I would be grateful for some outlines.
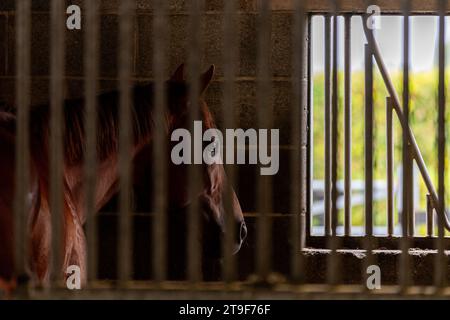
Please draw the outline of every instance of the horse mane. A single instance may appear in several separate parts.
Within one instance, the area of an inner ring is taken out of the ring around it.
[[[116,90],[100,94],[97,98],[97,157],[99,161],[103,161],[113,154],[117,154],[118,147],[120,120],[119,116],[120,104],[120,92]],[[85,124],[85,99],[66,99],[63,106],[64,110],[63,115],[64,119],[63,128],[64,133],[63,140],[64,155],[66,164],[71,165],[83,162],[86,145]],[[154,98],[154,87],[152,83],[133,86],[131,97],[131,127],[134,146],[138,146],[150,141],[154,126],[153,102]],[[35,154],[40,154],[49,148],[50,116],[51,111],[48,103],[30,107],[30,137]],[[168,109],[165,117],[166,121],[166,129],[170,132],[173,126],[173,122],[187,114],[186,102],[188,94],[188,85],[184,82],[176,82],[168,81],[166,93]],[[3,126],[14,132],[16,127],[16,109],[0,104],[0,121]],[[206,129],[215,127],[214,119],[205,101],[200,99],[200,116]]]
[[[117,153],[119,136],[119,127],[120,93],[116,90],[99,95],[97,99],[97,158],[101,161],[106,159],[112,154]],[[79,163],[83,160],[86,144],[86,137],[84,128],[85,116],[86,112],[84,99],[74,99],[64,101],[64,136],[63,140],[64,144],[64,152],[65,160],[68,165]],[[141,143],[145,140],[150,139],[151,133],[154,127],[153,118],[153,84],[147,84],[133,87],[131,101],[131,128],[135,145]],[[51,130],[50,125],[50,109],[49,105],[41,105],[31,108],[30,115],[30,136],[33,141],[36,148],[43,148],[48,150],[48,137]]]

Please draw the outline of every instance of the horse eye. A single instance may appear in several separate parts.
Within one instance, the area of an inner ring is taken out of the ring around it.
[[[215,151],[217,147],[217,143],[215,142],[213,142],[211,148],[212,150],[211,151],[215,153]]]
[[[220,146],[219,141],[215,141],[214,140],[213,145],[214,150],[217,150]]]
[[[213,140],[213,141],[209,143],[206,147],[208,148],[208,150],[212,157],[214,157],[216,155],[218,144],[218,142]]]

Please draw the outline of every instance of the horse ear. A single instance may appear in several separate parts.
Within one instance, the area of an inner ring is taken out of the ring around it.
[[[215,66],[213,65],[211,65],[207,71],[201,76],[201,83],[200,92],[203,94],[208,87],[212,79],[214,74]]]
[[[177,82],[183,82],[185,79],[185,66],[183,62],[182,65],[181,63],[173,74],[170,79],[170,81]]]

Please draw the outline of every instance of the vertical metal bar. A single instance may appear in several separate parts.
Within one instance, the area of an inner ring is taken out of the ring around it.
[[[373,123],[374,119],[373,114],[373,66],[371,49],[367,43],[365,46],[365,118],[365,235],[369,237],[373,237]]]
[[[201,41],[200,37],[201,25],[201,16],[204,5],[204,0],[191,0],[190,5],[189,30],[190,38],[188,49],[189,101],[189,124],[190,132],[194,132],[194,121],[199,119],[200,73],[200,65]],[[188,278],[194,284],[202,279],[201,272],[201,260],[199,242],[199,238],[201,234],[200,222],[200,207],[196,191],[200,188],[201,174],[197,165],[190,165],[188,174],[191,204],[188,211]]]
[[[257,118],[259,128],[270,128],[272,123],[272,118],[273,114],[272,110],[271,93],[270,68],[269,61],[271,47],[270,46],[270,37],[271,9],[269,0],[259,0],[258,31],[258,73],[257,96]],[[271,245],[271,221],[270,217],[271,201],[271,181],[269,176],[258,175],[258,182],[257,207],[259,215],[257,223],[257,257],[256,261],[258,274],[261,281],[266,281],[270,272],[272,248]]]
[[[120,5],[119,14],[119,82],[120,89],[119,132],[119,153],[118,157],[119,181],[119,221],[118,231],[119,229],[118,266],[119,280],[123,283],[130,280],[132,272],[131,268],[132,256],[132,230],[131,193],[131,161],[130,157],[132,136],[131,123],[132,95],[131,88],[132,62],[132,43],[134,0],[122,0]]]
[[[410,155],[409,145],[407,141],[406,133],[404,131],[403,139],[404,143],[403,154],[403,198],[402,215],[405,215],[405,219],[407,219],[408,236],[414,236],[414,219],[413,196],[413,166],[412,159]],[[410,27],[409,19],[410,11],[410,2],[405,0],[404,3],[404,17],[403,40],[403,104],[404,114],[407,124],[409,123],[409,106],[410,102],[409,95],[409,54],[410,35],[409,31]]]
[[[352,112],[352,97],[351,90],[352,90],[351,81],[351,14],[345,15],[344,29],[344,56],[345,54],[344,63],[344,88],[345,92],[344,99],[344,109],[345,107],[344,116],[344,141],[345,146],[344,157],[344,161],[345,165],[344,170],[345,174],[344,191],[344,234],[349,237],[351,233],[352,218],[351,211],[352,189]]]
[[[365,197],[365,234],[363,246],[366,251],[366,259],[364,259],[362,274],[363,275],[362,279],[366,279],[368,267],[373,264],[374,260],[373,249],[374,245],[373,224],[373,126],[374,122],[373,99],[373,67],[372,46],[370,44],[365,44],[364,50],[365,56],[365,144]],[[368,285],[365,289],[369,290]]]
[[[386,146],[387,150],[386,154],[387,166],[387,232],[388,236],[392,236],[394,232],[394,190],[393,186],[394,182],[394,155],[393,132],[393,123],[392,119],[393,109],[393,103],[391,97],[386,97]]]
[[[338,194],[337,185],[338,155],[339,151],[338,146],[338,122],[339,124],[338,102],[339,97],[338,86],[338,16],[336,12],[333,16],[332,47],[332,99],[331,128],[332,133],[331,136],[331,219],[332,235],[335,236],[338,222],[338,215],[337,202]]]
[[[333,38],[332,51],[332,115],[331,113],[332,120],[331,171],[331,190],[332,194],[331,201],[331,222],[332,232],[328,246],[331,250],[331,254],[328,263],[328,284],[333,285],[337,285],[339,280],[339,257],[336,251],[339,245],[339,239],[337,236],[338,214],[337,203],[338,194],[337,185],[338,147],[338,125],[339,121],[338,100],[339,96],[338,87],[338,41],[339,37],[338,22],[338,3],[335,2],[334,6],[332,40]]]
[[[445,215],[445,146],[446,142],[445,127],[446,98],[445,87],[445,21],[446,1],[440,0],[439,3],[439,26],[438,43],[439,50],[438,81],[438,193],[439,205]],[[438,214],[438,226],[437,251],[435,269],[435,285],[438,290],[442,288],[446,285],[446,280],[447,274],[446,270],[447,266],[447,258],[444,251],[445,247],[444,240],[445,235],[444,222],[445,218],[443,214]]]
[[[16,184],[14,204],[15,215],[14,222],[15,252],[15,266],[16,274],[20,276],[26,274],[27,236],[26,220],[29,212],[28,201],[29,175],[29,124],[30,92],[30,40],[31,0],[17,0],[16,27],[16,67],[17,79],[16,88],[17,116],[16,159],[15,186]]]
[[[313,200],[313,150],[314,146],[313,135],[313,105],[312,90],[313,86],[312,75],[312,48],[311,44],[312,34],[311,28],[312,20],[312,16],[308,15],[305,43],[306,49],[305,59],[307,68],[306,72],[307,76],[307,93],[305,113],[306,121],[304,130],[306,131],[305,152],[306,164],[305,174],[307,175],[303,185],[307,192],[307,196],[305,209],[305,227],[304,225],[305,236],[311,236],[311,225],[312,221],[311,216]],[[307,4],[305,4],[305,12],[307,9]]]
[[[324,76],[325,106],[324,104],[325,112],[325,148],[324,153],[325,157],[324,161],[325,167],[325,178],[324,184],[325,188],[324,193],[324,204],[325,226],[325,235],[327,236],[331,235],[331,151],[331,116],[332,112],[331,97],[331,45],[331,15],[327,14],[325,17],[325,41],[324,45],[325,51],[325,65]]]
[[[165,83],[166,58],[167,42],[167,1],[163,0],[159,0],[155,2],[154,22],[154,26],[153,30],[159,30],[154,35],[154,48],[153,67],[155,75],[155,114],[154,112],[155,121],[153,158],[154,168],[153,172],[154,182],[153,188],[154,192],[154,209],[155,215],[152,226],[153,242],[153,269],[154,279],[160,282],[166,280],[167,276],[167,208],[167,169],[166,165],[168,156],[167,153],[167,135],[165,127],[166,102],[166,93],[167,89]]]
[[[428,237],[432,237],[434,232],[434,220],[433,211],[434,213],[433,202],[431,197],[428,193],[426,197],[427,204],[426,208],[427,216],[427,235]]]
[[[234,109],[235,78],[237,55],[237,43],[235,35],[236,33],[236,0],[230,0],[225,2],[224,20],[223,24],[224,44],[225,49],[223,54],[224,76],[224,90],[223,97],[224,105],[223,109],[224,119],[224,128],[234,128],[235,122]],[[236,230],[234,220],[232,214],[233,199],[232,189],[235,179],[236,172],[233,166],[225,166],[228,181],[227,185],[225,204],[225,210],[228,214],[225,215],[226,228],[224,246],[224,258],[223,277],[226,282],[230,282],[236,279],[236,262],[233,253],[233,246]]]
[[[84,56],[85,64],[84,75],[85,73],[85,91],[86,101],[85,105],[86,111],[85,127],[86,143],[85,176],[84,184],[85,186],[85,209],[87,220],[87,248],[88,270],[88,278],[89,282],[97,280],[97,225],[95,205],[96,181],[96,171],[97,165],[96,161],[97,135],[97,99],[96,95],[98,84],[98,36],[99,27],[98,18],[98,0],[86,1],[86,6],[85,10],[86,16],[86,20],[85,25],[86,29],[84,42],[85,46]]]
[[[291,140],[294,147],[291,154],[291,176],[290,203],[292,219],[291,224],[291,241],[292,245],[291,252],[291,277],[293,281],[300,282],[303,280],[302,273],[304,266],[303,256],[300,250],[304,247],[305,225],[305,213],[307,190],[303,188],[304,184],[306,169],[306,159],[304,151],[307,146],[307,142],[305,136],[305,111],[307,97],[306,74],[307,55],[306,44],[306,18],[305,5],[303,1],[297,0],[295,3],[295,15],[293,35],[294,50],[293,59],[294,71],[293,82],[294,102],[292,107],[291,128]]]
[[[406,134],[406,130],[403,130],[402,171],[402,183],[403,185],[401,222],[402,226],[402,237],[400,242],[402,253],[400,259],[399,269],[400,279],[400,291],[406,291],[410,282],[410,262],[409,251],[411,231],[410,222],[412,208],[410,206],[411,203],[409,199],[412,195],[412,190],[408,187],[412,182],[412,172],[409,167],[411,163],[409,152],[409,145]],[[403,36],[403,109],[405,120],[405,125],[408,126],[409,120],[409,25],[410,5],[408,0],[403,2],[404,19]]]
[[[62,236],[63,198],[63,167],[64,159],[63,154],[64,108],[64,99],[63,95],[64,89],[65,51],[65,42],[64,38],[65,26],[64,15],[60,14],[64,11],[65,0],[52,0],[51,5],[51,78],[50,93],[51,97],[50,142],[50,203],[52,230],[52,256],[53,272],[52,277],[55,285],[59,285],[59,280],[62,279],[62,248],[61,246]]]

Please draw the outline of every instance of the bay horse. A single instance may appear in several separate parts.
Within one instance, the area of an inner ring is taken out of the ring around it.
[[[63,259],[62,270],[54,270],[64,274],[69,265],[78,265],[82,273],[82,283],[86,282],[86,257],[85,238],[83,228],[85,221],[83,183],[83,169],[85,145],[84,118],[84,99],[64,101],[64,129],[63,214],[63,237],[62,241]],[[30,250],[29,264],[32,277],[41,285],[45,285],[49,280],[51,255],[51,210],[49,206],[49,132],[50,110],[48,105],[33,107],[30,113],[30,192],[32,196],[29,229]],[[11,116],[2,115],[0,119],[0,166],[2,181],[0,192],[0,238],[0,254],[0,288],[9,290],[14,286],[13,223],[14,176],[15,168],[15,123]],[[100,209],[118,190],[117,162],[118,158],[119,104],[119,92],[113,91],[99,96],[97,107],[97,158],[98,164],[95,200],[96,210]],[[222,165],[203,165],[203,189],[198,193],[202,206],[203,217],[221,233],[225,232],[224,223],[224,214],[231,214],[239,226],[240,236],[245,226],[242,211],[234,194],[233,212],[225,213],[222,202],[226,178]],[[132,104],[132,130],[133,136],[131,158],[135,160],[141,159],[140,154],[148,152],[151,145],[154,126],[153,119],[153,84],[133,87]],[[167,82],[167,94],[168,107],[165,113],[167,136],[184,121],[187,114],[187,84],[184,79],[184,67],[182,64]],[[214,67],[212,66],[201,75],[199,103],[204,121],[212,125],[212,117],[203,98],[203,94],[213,77]],[[169,204],[178,207],[188,206],[190,201],[186,196],[188,190],[182,186],[187,181],[178,181],[176,189],[168,192]],[[236,252],[244,239],[239,236],[236,242]],[[180,179],[183,175],[168,174],[172,178]]]

